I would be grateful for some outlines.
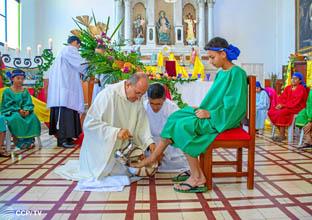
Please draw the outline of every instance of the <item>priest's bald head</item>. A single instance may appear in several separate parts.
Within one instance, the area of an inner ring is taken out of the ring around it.
[[[141,98],[146,92],[149,87],[149,81],[148,77],[145,73],[141,72],[139,72],[132,75],[131,76],[125,83],[125,92],[127,97],[130,102],[135,102],[136,100],[140,100]]]

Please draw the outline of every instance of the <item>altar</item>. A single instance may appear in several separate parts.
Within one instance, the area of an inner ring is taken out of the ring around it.
[[[193,106],[198,107],[204,98],[211,87],[213,83],[212,81],[205,81],[198,80],[187,83],[182,83],[184,84],[177,83],[176,85],[176,89],[177,87],[178,91],[182,96],[182,101],[190,106]]]
[[[141,56],[150,56],[161,51],[163,45],[169,46],[173,53],[186,56],[190,54],[192,47],[199,48],[201,57],[206,55],[203,49],[206,42],[213,38],[213,11],[215,0],[114,0],[115,14],[114,20],[116,26],[124,17],[124,21],[117,34],[126,45],[124,49],[136,48],[140,47]]]

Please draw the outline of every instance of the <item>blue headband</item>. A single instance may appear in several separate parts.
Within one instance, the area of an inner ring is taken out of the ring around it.
[[[258,81],[256,81],[256,87],[260,87],[261,89],[262,90],[264,89],[261,87],[261,83]]]
[[[227,59],[231,62],[232,60],[236,60],[237,58],[240,54],[240,50],[236,47],[231,44],[229,45],[229,49],[225,48],[220,48],[206,47],[205,50],[211,50],[220,52],[224,51],[227,55]]]
[[[25,79],[26,77],[26,76],[24,72],[15,72],[11,74],[10,72],[6,72],[7,77],[11,78],[10,79],[11,81],[13,77],[20,75],[24,76]]]
[[[300,79],[302,81],[301,83],[306,89],[307,87],[303,80],[303,76],[300,72],[296,72],[294,73],[293,73],[292,77],[296,77]]]

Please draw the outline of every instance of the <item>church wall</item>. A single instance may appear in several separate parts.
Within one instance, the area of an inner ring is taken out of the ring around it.
[[[41,44],[47,46],[48,42],[48,38],[53,38],[53,51],[55,55],[66,41],[68,36],[70,35],[70,30],[74,29],[78,29],[72,18],[79,15],[92,15],[92,9],[98,21],[106,22],[109,15],[111,19],[110,22],[110,34],[114,29],[114,0],[94,0],[90,1],[80,0],[59,0],[47,1],[37,0],[37,12],[38,16],[36,20],[36,42]]]
[[[225,37],[230,43],[238,46],[241,50],[241,55],[236,63],[264,63],[264,72],[281,72],[281,65],[288,63],[288,55],[294,51],[295,37],[295,28],[294,23],[295,15],[294,0],[263,0],[259,1],[241,0],[230,1],[226,0],[217,0],[215,4],[214,15],[214,24],[215,36]]]

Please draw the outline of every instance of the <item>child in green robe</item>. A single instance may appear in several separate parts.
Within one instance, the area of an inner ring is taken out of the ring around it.
[[[239,49],[230,44],[223,38],[215,37],[204,47],[208,54],[209,62],[217,68],[221,69],[217,74],[214,83],[201,103],[199,107],[186,107],[175,112],[169,117],[162,131],[159,142],[157,143],[155,151],[147,158],[140,162],[135,164],[130,165],[134,167],[141,167],[155,163],[164,150],[169,145],[179,148],[184,152],[189,163],[191,176],[185,182],[174,185],[174,190],[181,192],[203,192],[207,190],[207,187],[200,187],[207,182],[204,174],[200,167],[198,156],[205,151],[214,140],[218,134],[228,129],[239,127],[241,120],[246,116],[247,102],[247,76],[245,71],[231,62],[239,56]]]
[[[8,72],[7,75],[11,80],[12,86],[4,90],[1,102],[1,114],[4,115],[8,123],[8,127],[13,136],[18,140],[16,144],[16,150],[26,149],[30,147],[34,141],[34,137],[40,136],[40,122],[37,117],[33,112],[34,108],[31,98],[30,94],[27,89],[23,88],[23,84],[25,77],[25,72],[21,70],[17,69],[12,72],[12,74]]]
[[[302,128],[304,131],[305,136],[307,143],[303,144],[305,145],[304,148],[312,148],[312,93],[310,90],[308,97],[306,105],[307,107],[300,111],[297,117],[296,122],[296,126]]]
[[[0,157],[10,157],[10,154],[6,152],[5,151],[3,147],[3,143],[4,137],[6,130],[5,117],[2,115],[0,115]]]

